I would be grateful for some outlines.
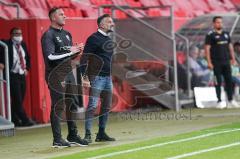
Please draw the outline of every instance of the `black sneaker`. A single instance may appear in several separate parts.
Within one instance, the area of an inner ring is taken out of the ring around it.
[[[114,138],[109,137],[105,132],[103,133],[98,133],[96,137],[96,140],[94,141],[99,142],[112,141],[116,141],[116,139]]]
[[[74,136],[69,136],[67,137],[67,141],[71,144],[77,145],[80,146],[88,146],[88,142],[84,139],[80,139],[82,138],[78,135]]]
[[[27,126],[32,126],[36,124],[35,122],[29,119],[30,120],[25,121],[27,122],[22,122],[22,126],[29,127]]]
[[[92,143],[91,134],[85,134],[84,141],[85,139],[88,143]]]
[[[62,148],[71,147],[70,143],[61,138],[59,141],[53,141],[53,146],[51,147],[56,148]]]

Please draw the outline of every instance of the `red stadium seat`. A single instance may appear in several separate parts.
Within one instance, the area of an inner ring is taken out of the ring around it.
[[[170,11],[166,9],[162,8],[161,9],[155,8],[153,9],[149,9],[147,12],[149,16],[170,16]],[[166,1],[166,3],[164,3],[164,0],[163,2],[164,4],[160,3],[159,0],[150,0],[152,1],[146,0],[140,0],[143,5],[146,6],[159,6],[164,5],[168,5],[172,2]],[[185,14],[182,16],[186,16]],[[175,14],[176,16],[176,13]]]
[[[5,3],[12,3],[12,0],[4,0]],[[0,7],[0,8],[2,8]],[[0,5],[1,6],[1,5]]]
[[[149,9],[147,10],[147,14],[152,17],[157,16],[161,16],[162,15],[160,10],[156,8],[152,8],[154,9]]]
[[[128,17],[125,13],[119,10],[116,10],[116,12],[115,10],[116,18],[123,19]]]
[[[194,0],[190,0],[191,4],[192,3],[194,10],[200,10],[206,12],[210,12],[210,9],[208,5],[205,1],[206,0],[196,0],[198,1]]]
[[[7,0],[10,1],[13,3],[18,3],[21,7],[25,7],[26,1],[24,0]]]
[[[194,14],[194,10],[193,5],[188,1],[190,0],[182,0],[180,1],[176,0],[175,3],[181,10],[184,10],[187,15],[188,16],[192,17]]]
[[[0,18],[3,19],[9,19],[9,17],[5,10],[4,11],[4,7],[0,5]]]
[[[72,5],[71,4],[70,0],[47,0],[47,2],[50,8],[55,7],[64,7],[68,8]]]
[[[174,0],[159,0],[162,5],[166,6],[170,6],[170,5],[175,7],[173,8],[177,11],[180,9],[179,6],[177,6]]]
[[[180,17],[186,17],[187,15],[185,14],[187,13],[182,10],[178,10],[180,11],[175,11],[174,14],[175,16]]]
[[[140,1],[138,0],[125,0],[129,6],[136,7],[141,7],[142,5]]]
[[[142,6],[140,2],[139,1],[133,2],[133,0],[113,0],[113,3],[116,5],[124,6],[128,5],[134,7],[140,7]],[[140,14],[132,10],[129,10],[128,13],[135,17],[144,17],[142,16],[146,14],[145,13],[143,10],[137,10],[141,13]],[[143,15],[141,15],[142,13]]]
[[[231,0],[231,2],[235,5],[239,5],[240,4],[240,0]]]
[[[129,17],[123,12],[119,10],[115,10],[115,12],[116,18],[120,18],[121,19]],[[122,6],[126,6],[126,2],[123,0],[112,0],[114,5]]]
[[[107,5],[108,3],[108,5],[112,4],[112,1],[110,0],[90,0],[92,4],[99,6],[103,5]]]
[[[33,7],[34,8],[42,8],[42,6],[40,2],[41,1],[45,1],[43,0],[27,0],[29,1],[23,0],[12,0],[13,3],[17,3],[23,8]]]
[[[93,8],[92,4],[88,1],[83,1],[85,2],[81,1],[75,1],[71,3],[73,4],[72,5],[77,9],[78,9],[82,10],[84,14],[83,17],[87,17],[96,18],[98,17],[98,12],[96,8]]]
[[[4,5],[3,10],[10,20],[11,19],[16,19],[17,17],[17,11],[15,7],[5,6]]]
[[[41,8],[35,8],[30,7],[28,8],[27,9],[28,13],[29,12],[31,18],[48,18],[48,10],[45,10]]]
[[[69,17],[83,17],[81,10],[74,9],[70,8],[63,8],[64,11],[66,16]]]
[[[20,16],[21,18],[34,17],[46,18],[47,16],[45,12],[47,12],[49,8],[48,7],[46,0],[28,0],[30,1],[22,0],[12,0],[12,2],[20,4],[21,8],[23,8],[24,9],[20,9]]]
[[[41,4],[39,0],[31,0],[27,1],[24,1],[28,3],[25,3],[25,6],[26,8],[31,7],[38,8],[42,8]]]
[[[222,0],[225,8],[229,10],[236,10],[236,9],[233,3],[229,0]],[[240,3],[239,2],[239,4],[240,4]]]
[[[147,0],[140,0],[140,1],[143,5],[144,6],[159,6],[160,4],[158,0],[149,0],[151,1]]]
[[[186,17],[187,15],[185,11],[184,10],[180,10],[182,9],[177,5],[176,4],[174,0],[160,0],[160,3],[165,6],[174,6],[174,15],[178,17]],[[167,14],[167,10],[166,13],[169,17],[169,10]]]
[[[127,3],[123,0],[112,0],[114,5],[126,6]]]
[[[20,9],[20,17],[21,19],[25,19],[29,18],[29,15],[25,9],[21,8]]]
[[[222,2],[217,0],[206,0],[206,1],[210,7],[212,11],[215,11],[220,12],[218,11],[222,12],[220,11],[226,11]]]
[[[49,9],[48,5],[47,4],[46,0],[38,0],[39,4],[40,4],[41,8],[45,9]]]

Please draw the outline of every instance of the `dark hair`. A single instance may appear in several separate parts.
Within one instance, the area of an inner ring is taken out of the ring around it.
[[[12,29],[11,27],[10,34],[11,36],[15,30],[21,30],[21,28],[17,27],[13,27]]]
[[[214,16],[212,22],[214,22],[218,19],[222,19],[222,16]]]
[[[238,41],[234,43],[234,47],[239,46],[240,46],[240,42]]]
[[[112,17],[108,14],[103,14],[102,16],[98,17],[97,22],[98,27],[99,26],[103,19],[107,17]]]
[[[61,7],[54,7],[50,9],[48,15],[51,21],[51,17],[53,13],[54,13],[59,9],[61,9]]]

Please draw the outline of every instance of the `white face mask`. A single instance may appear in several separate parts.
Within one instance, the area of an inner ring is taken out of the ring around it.
[[[23,37],[21,36],[14,36],[13,39],[15,41],[18,43],[21,43],[23,39]]]

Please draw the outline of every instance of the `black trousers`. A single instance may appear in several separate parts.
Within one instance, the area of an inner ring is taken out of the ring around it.
[[[58,141],[62,137],[61,132],[61,127],[60,122],[64,120],[67,120],[68,130],[68,135],[73,136],[77,135],[78,133],[76,123],[74,119],[71,116],[72,113],[76,112],[79,104],[78,99],[78,91],[73,73],[69,72],[70,70],[71,72],[71,66],[63,64],[54,70],[50,72],[47,76],[47,81],[50,92],[51,100],[51,115],[50,113],[51,124],[53,136],[54,141]]]
[[[23,107],[23,101],[25,96],[26,88],[26,82],[25,75],[22,75],[14,73],[10,73],[10,82],[11,100],[11,108],[12,120],[14,123],[20,120],[22,121],[22,123],[28,122],[29,119],[28,118]]]
[[[214,64],[214,69],[213,69],[215,77],[216,77],[216,85],[215,83],[216,92],[218,100],[221,100],[221,91],[222,77],[224,78],[225,84],[225,90],[227,94],[228,100],[229,101],[231,101],[233,98],[233,94],[232,81],[231,68],[230,64]]]

